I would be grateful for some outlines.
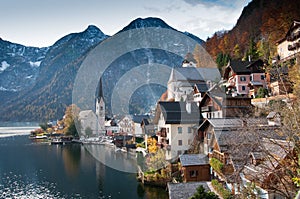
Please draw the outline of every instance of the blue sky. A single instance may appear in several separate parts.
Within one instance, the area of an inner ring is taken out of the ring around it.
[[[175,29],[192,33],[204,40],[215,32],[221,30],[230,30],[236,23],[243,9],[251,0],[146,0],[62,0],[0,0],[1,9],[0,16],[0,36],[3,40],[7,40],[12,42],[30,46],[43,47],[49,46],[59,39],[67,34],[74,32],[80,32],[87,28],[88,25],[92,24],[98,27],[106,34],[113,35],[133,20],[139,17],[159,17]]]

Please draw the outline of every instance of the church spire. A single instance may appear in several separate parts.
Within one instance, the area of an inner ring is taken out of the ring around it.
[[[101,77],[98,85],[98,89],[97,98],[99,102],[101,98],[104,98],[103,93],[102,81],[102,77]]]

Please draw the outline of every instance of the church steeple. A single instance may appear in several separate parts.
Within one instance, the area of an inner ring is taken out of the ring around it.
[[[102,79],[101,77],[99,83],[98,88],[98,92],[96,94],[96,114],[98,121],[98,130],[100,134],[101,134],[105,133],[105,105],[103,91],[102,83]]]
[[[98,96],[96,97],[99,102],[101,98],[104,98],[103,94],[102,79],[101,77],[99,82],[98,89],[98,93],[96,95]]]

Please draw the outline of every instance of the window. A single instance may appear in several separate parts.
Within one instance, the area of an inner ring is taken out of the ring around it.
[[[181,134],[182,132],[182,127],[178,127],[178,134]]]
[[[190,171],[190,177],[197,177],[198,173],[197,169],[195,172],[195,170],[191,170],[193,171]]]
[[[246,89],[246,87],[244,86],[242,86],[242,91],[245,91]]]
[[[178,140],[178,146],[182,146],[182,140]]]
[[[192,133],[192,127],[188,127],[188,133]]]
[[[265,79],[265,75],[261,75],[261,80],[264,80]]]
[[[211,134],[209,133],[207,133],[207,139],[211,139]]]
[[[250,77],[250,81],[252,81],[252,74]]]
[[[246,77],[245,76],[241,76],[240,79],[240,81],[246,81]]]
[[[178,156],[182,154],[183,153],[179,150],[178,152],[177,150],[177,154]]]

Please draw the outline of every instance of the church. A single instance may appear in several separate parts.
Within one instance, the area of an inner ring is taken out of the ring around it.
[[[105,135],[106,132],[105,127],[105,105],[103,93],[102,83],[102,79],[100,79],[98,87],[98,90],[96,94],[95,101],[95,112],[92,110],[84,110],[79,113],[79,119],[81,123],[81,130],[80,128],[81,135],[90,136],[94,136]]]
[[[214,82],[218,82],[221,78],[219,70],[216,68],[202,68],[196,67],[196,64],[191,60],[185,59],[182,63],[181,67],[172,68],[171,72],[167,86],[167,95],[164,95],[162,101],[174,101],[176,102],[181,101],[190,102],[195,101],[199,102],[204,93],[212,86]]]

